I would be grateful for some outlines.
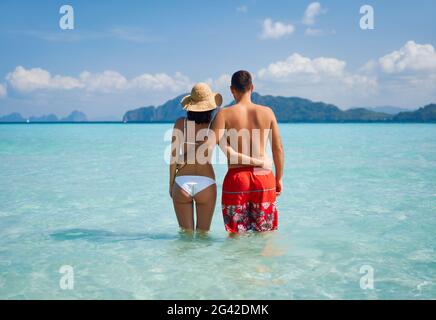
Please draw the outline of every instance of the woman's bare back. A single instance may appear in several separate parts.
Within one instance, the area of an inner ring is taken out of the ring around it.
[[[196,140],[197,135],[200,131],[205,132],[209,126],[207,123],[197,124],[193,121],[189,121],[184,118],[176,120],[175,128],[184,133],[184,142],[179,146],[182,150],[181,155],[181,161],[180,168],[177,173],[177,176],[192,175],[204,176],[215,179],[215,176],[213,168],[210,162],[203,163],[199,163],[197,157],[196,157],[198,149],[205,140],[199,139]],[[208,158],[207,151],[204,156]]]

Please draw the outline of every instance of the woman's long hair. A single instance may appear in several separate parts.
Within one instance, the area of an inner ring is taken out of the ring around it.
[[[210,110],[208,111],[198,112],[188,111],[187,114],[187,119],[191,121],[195,121],[196,124],[206,123],[210,123],[212,119],[212,115],[214,110]]]

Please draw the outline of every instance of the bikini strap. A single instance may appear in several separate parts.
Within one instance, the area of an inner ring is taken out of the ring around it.
[[[184,121],[184,142],[186,145],[187,141],[187,119],[185,116]]]
[[[196,141],[192,142],[190,142],[188,141],[187,132],[187,120],[188,122],[187,118],[184,118],[184,144],[188,145],[189,144],[193,145],[197,145]],[[195,133],[194,131],[194,135],[195,137]]]
[[[211,125],[215,117],[213,117],[213,118],[209,123],[207,130],[206,136],[209,136],[209,133]]]
[[[184,144],[187,144],[187,133],[186,135],[187,127],[187,119],[185,116],[184,120],[183,131],[184,137],[184,141],[183,145],[180,150],[179,154],[180,156],[184,155],[184,150],[183,152],[184,146]],[[179,166],[179,164],[176,165],[176,171],[175,175],[176,177],[178,173],[186,164],[187,163],[183,163],[183,164]]]
[[[217,107],[217,111],[214,113],[213,117],[209,123],[207,131],[207,138],[209,135],[210,128],[212,124],[215,119],[217,114],[221,108],[222,107]]]

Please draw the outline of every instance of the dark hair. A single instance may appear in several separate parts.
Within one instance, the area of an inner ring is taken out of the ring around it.
[[[198,124],[203,123],[210,123],[212,118],[212,114],[214,110],[210,110],[208,111],[198,112],[188,111],[187,114],[187,119],[191,121],[196,121],[194,122]]]
[[[241,70],[234,73],[231,79],[231,86],[236,90],[242,93],[246,92],[250,90],[252,85],[252,79],[251,75],[248,71],[242,70]]]

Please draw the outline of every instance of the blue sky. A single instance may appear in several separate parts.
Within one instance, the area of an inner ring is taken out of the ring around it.
[[[250,0],[244,1],[43,1],[17,1],[1,0],[0,6],[0,114],[19,112],[26,116],[52,113],[63,115],[74,109],[82,110],[92,118],[120,117],[127,109],[152,104],[158,104],[187,91],[194,82],[206,81],[229,100],[228,88],[229,76],[236,70],[247,69],[254,75],[256,89],[262,94],[297,96],[334,103],[343,108],[354,106],[390,105],[413,107],[436,101],[436,23],[433,16],[436,11],[436,2],[427,0],[401,1],[285,1]],[[74,30],[61,30],[59,26],[59,7],[69,3],[74,9]],[[363,30],[359,27],[360,7],[367,4],[374,8],[375,30]]]

